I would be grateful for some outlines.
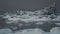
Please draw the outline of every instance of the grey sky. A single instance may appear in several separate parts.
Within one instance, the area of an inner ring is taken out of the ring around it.
[[[60,3],[59,5],[60,1],[60,0],[0,0],[0,10],[3,10],[1,9],[9,11],[13,11],[17,9],[21,10],[19,9],[26,10],[38,10],[48,6],[51,1],[51,3],[54,2],[57,4],[57,9],[60,9]]]

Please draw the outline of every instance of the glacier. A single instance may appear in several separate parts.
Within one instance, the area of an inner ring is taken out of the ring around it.
[[[3,14],[5,15],[0,15],[0,22],[1,20],[0,27],[0,34],[60,34],[60,15],[56,15],[55,12],[56,14],[55,10],[56,10],[55,6],[55,2],[54,4],[41,10],[31,11],[24,11],[20,10],[22,11],[17,10],[17,11],[13,13],[7,12]],[[4,21],[3,22],[3,20],[4,20]],[[3,24],[3,25],[2,26],[2,24]]]

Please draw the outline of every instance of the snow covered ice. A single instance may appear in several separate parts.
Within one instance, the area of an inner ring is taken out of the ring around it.
[[[37,29],[28,29],[20,31],[13,32],[9,29],[0,29],[0,34],[60,34],[60,30],[59,27],[54,27],[56,28],[51,29],[51,32],[45,32],[40,29],[36,28]]]

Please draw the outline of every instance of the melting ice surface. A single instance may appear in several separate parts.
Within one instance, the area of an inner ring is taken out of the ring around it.
[[[20,31],[13,32],[9,29],[0,29],[0,34],[60,34],[60,28],[58,27],[54,27],[56,28],[53,28],[49,31],[51,32],[45,32],[40,29],[36,28],[37,29],[27,29]]]

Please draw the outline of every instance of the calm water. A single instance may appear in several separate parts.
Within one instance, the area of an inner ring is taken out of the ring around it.
[[[0,34],[60,34],[60,30],[59,27],[56,27],[52,29],[51,28],[50,32],[45,32],[40,29],[36,28],[37,29],[28,29],[20,31],[21,30],[14,32],[13,32],[9,29],[0,29]]]

